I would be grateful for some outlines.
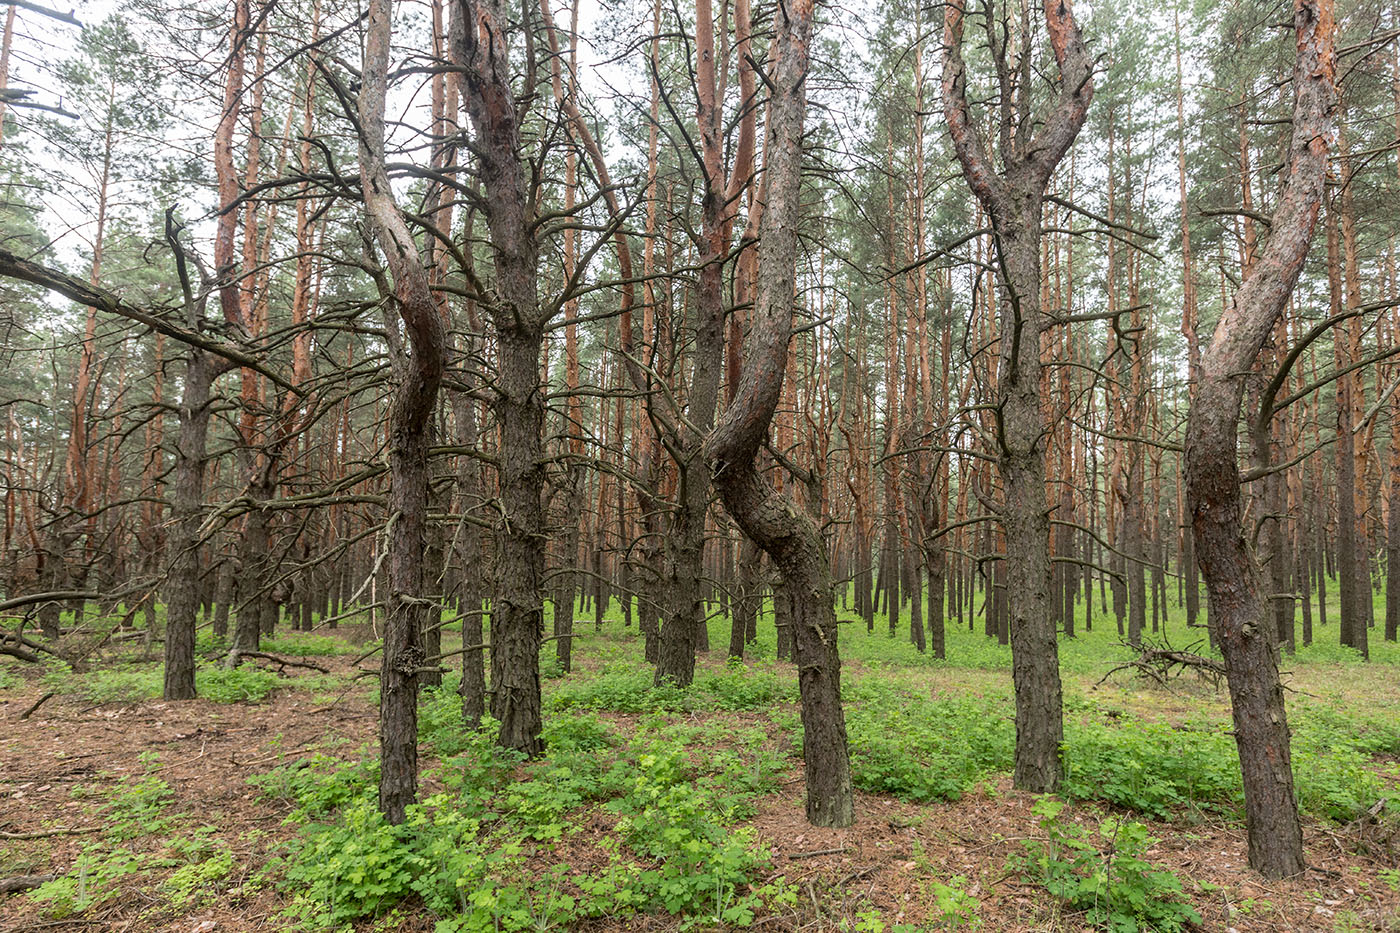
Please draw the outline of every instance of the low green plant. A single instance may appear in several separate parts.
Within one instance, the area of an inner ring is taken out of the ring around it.
[[[1095,834],[1061,818],[1064,802],[1047,796],[1038,800],[1032,809],[1048,839],[1025,842],[1025,854],[1012,862],[1027,878],[1041,885],[1069,909],[1084,914],[1089,923],[1112,933],[1137,933],[1143,931],[1178,933],[1201,923],[1202,917],[1185,901],[1180,880],[1174,873],[1153,867],[1143,856],[1156,841],[1143,824],[1111,817],[1104,820]]]
[[[1188,804],[1211,810],[1233,810],[1241,800],[1238,754],[1232,737],[1223,723],[1177,726],[1122,717],[1110,722],[1098,719],[1067,722],[1064,749],[1066,772],[1061,788],[1066,797],[1083,800],[1100,800],[1160,819],[1167,818],[1173,810]]]
[[[81,674],[65,673],[59,677],[59,689],[65,692],[76,692],[88,702],[95,705],[124,702],[135,703],[159,697],[162,691],[163,675],[158,667],[136,670],[94,670]]]
[[[929,918],[943,928],[951,930],[975,930],[981,927],[979,912],[981,906],[980,901],[966,890],[967,880],[964,876],[954,876],[945,883],[931,879],[927,888],[934,900],[933,909]]]
[[[322,818],[354,801],[369,799],[377,782],[378,762],[369,758],[349,763],[335,757],[318,752],[248,779],[248,783],[260,790],[264,796],[280,799],[293,805],[293,809],[284,822],[293,825]]]
[[[115,787],[105,791],[104,817],[108,837],[115,841],[123,841],[146,835],[164,832],[171,824],[171,818],[167,811],[173,796],[170,786],[156,774],[148,773],[139,777],[123,776]],[[155,761],[151,760],[147,767],[153,767]]]
[[[220,665],[202,667],[196,673],[196,691],[199,696],[212,701],[221,703],[256,702],[263,700],[278,686],[279,678],[272,672],[247,664],[228,669]]]
[[[1014,744],[1014,728],[992,700],[974,696],[929,698],[871,679],[858,682],[849,691],[852,697],[846,709],[853,782],[860,789],[920,802],[957,799],[990,774],[1010,769]],[[800,728],[794,723],[793,740],[800,743]]]
[[[745,894],[752,875],[770,864],[771,854],[758,848],[751,829],[729,829],[740,812],[735,794],[725,792],[723,782],[698,781],[683,744],[665,733],[647,739],[637,758],[632,784],[627,793],[610,803],[608,808],[621,815],[616,832],[634,852],[659,866],[639,872],[640,888],[669,913],[713,915],[725,923],[743,926],[752,921],[754,904]]]
[[[45,914],[56,920],[71,918],[115,896],[118,892],[117,885],[120,880],[143,870],[145,858],[125,848],[108,849],[98,843],[89,843],[83,850],[67,873],[36,888],[29,896],[31,901],[41,905]]]
[[[330,656],[355,652],[357,650],[340,639],[333,636],[313,634],[304,632],[287,632],[271,638],[266,638],[261,641],[261,649],[269,653],[287,656]]]
[[[172,906],[178,909],[201,906],[215,897],[222,882],[226,881],[232,873],[235,863],[232,851],[225,845],[219,845],[203,855],[179,868],[166,880],[163,886]]]

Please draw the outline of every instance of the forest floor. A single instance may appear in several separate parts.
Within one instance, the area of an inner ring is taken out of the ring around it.
[[[373,809],[376,720],[373,657],[355,662],[373,643],[367,625],[278,637],[265,650],[326,669],[284,668],[265,660],[233,672],[202,668],[198,701],[162,702],[159,667],[139,646],[119,649],[85,673],[0,663],[0,878],[54,875],[40,888],[0,898],[0,930],[210,931],[571,929],[609,931],[741,928],[909,933],[942,929],[1312,931],[1400,930],[1400,834],[1392,806],[1400,779],[1400,650],[1382,644],[1367,665],[1321,644],[1289,660],[1290,712],[1309,871],[1286,882],[1267,882],[1249,871],[1225,695],[1187,675],[1168,689],[1124,673],[1095,685],[1127,652],[1108,631],[1062,641],[1068,777],[1062,797],[1042,799],[1010,788],[1011,699],[1006,649],[967,631],[950,630],[947,663],[927,659],[882,627],[843,626],[844,682],[857,795],[854,827],[818,830],[805,823],[795,673],[762,638],[753,661],[726,665],[719,650],[703,656],[691,690],[652,689],[636,635],[611,616],[600,631],[582,623],[572,674],[545,678],[547,758],[530,764],[493,752],[488,736],[464,729],[451,685],[426,692],[422,706],[424,805],[409,832],[384,826]],[[711,644],[728,642],[716,619]]]

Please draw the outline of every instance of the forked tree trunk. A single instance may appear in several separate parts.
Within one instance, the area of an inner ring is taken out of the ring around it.
[[[498,365],[495,406],[499,428],[499,517],[496,524],[495,572],[491,618],[491,714],[501,723],[497,743],[535,757],[543,752],[538,654],[542,636],[545,556],[542,498],[544,484],[543,439],[545,401],[540,382],[544,327],[553,309],[540,307],[538,291],[538,253],[532,209],[534,202],[522,163],[519,113],[513,89],[508,16],[499,0],[458,0],[461,9],[454,18],[450,45],[464,82],[463,98],[475,132],[474,144],[495,273],[492,294],[476,296],[486,311],[496,336]]]
[[[741,373],[735,395],[705,448],[714,468],[714,480],[728,512],[754,542],[771,556],[781,573],[792,602],[792,622],[802,710],[807,819],[814,825],[844,827],[853,823],[853,793],[840,690],[840,673],[833,587],[825,544],[817,526],[795,503],[769,486],[758,473],[756,460],[780,398],[787,365],[796,281],[797,229],[800,221],[801,143],[806,104],[806,81],[813,21],[813,0],[790,0],[776,24],[766,149],[766,201],[760,225],[760,258],[751,326],[744,342]]]
[[[1224,658],[1243,779],[1250,865],[1270,879],[1292,876],[1306,868],[1293,783],[1288,723],[1277,667],[1276,631],[1264,600],[1241,522],[1243,505],[1237,448],[1238,425],[1245,380],[1287,301],[1303,265],[1321,205],[1335,103],[1332,0],[1294,0],[1297,59],[1293,73],[1293,128],[1285,187],[1271,222],[1269,240],[1217,325],[1200,367],[1200,382],[1188,416],[1186,452],[1187,489],[1197,558],[1209,592],[1211,620]]]
[[[1044,416],[1041,397],[1042,370],[1041,247],[1043,202],[1050,177],[1082,128],[1093,91],[1092,64],[1067,0],[1045,0],[1045,17],[1050,44],[1060,71],[1055,104],[1033,135],[1024,130],[1029,114],[1019,115],[1009,99],[1003,99],[999,116],[1003,171],[998,173],[966,96],[967,78],[961,51],[965,12],[956,0],[945,6],[943,75],[944,113],[964,177],[991,218],[1002,276],[997,394],[997,463],[1003,486],[1002,530],[1008,545],[1004,569],[1006,589],[994,602],[1005,603],[1007,628],[1001,630],[1012,647],[1017,733],[1013,782],[1017,788],[1039,792],[1051,791],[1061,779],[1062,701],[1055,627],[1050,605],[1049,517],[1045,505]],[[994,48],[1003,77],[1017,70],[1007,64],[1009,39]],[[1019,87],[1020,94],[1028,98],[1031,88]]]

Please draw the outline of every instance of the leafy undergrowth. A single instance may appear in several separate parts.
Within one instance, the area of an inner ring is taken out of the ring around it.
[[[1144,856],[1156,841],[1143,824],[1111,817],[1104,820],[1093,834],[1062,817],[1064,803],[1048,797],[1040,799],[1033,809],[1046,839],[1025,841],[1023,854],[1012,859],[1012,866],[1037,883],[1069,909],[1083,914],[1090,923],[1118,933],[1134,933],[1138,930],[1175,933],[1194,928],[1202,922],[1202,916],[1186,901],[1180,877],[1152,865]]]
[[[65,667],[55,666],[45,675],[45,685],[56,692],[76,694],[94,705],[123,702],[134,703],[161,697],[163,682],[163,673],[161,667],[149,665],[133,669],[95,670],[78,675]],[[218,664],[202,664],[195,670],[196,692],[201,697],[218,703],[257,702],[263,700],[280,685],[278,675],[250,664],[230,669]]]
[[[634,628],[626,631],[614,611],[601,631],[582,624],[574,672],[563,674],[545,653],[545,757],[530,762],[495,747],[493,725],[465,726],[455,673],[420,697],[423,794],[401,826],[389,825],[378,812],[371,687],[341,661],[332,673],[281,676],[249,663],[232,671],[212,662],[221,646],[202,640],[198,692],[254,719],[296,705],[346,709],[354,726],[334,739],[360,751],[345,758],[325,741],[293,752],[272,737],[239,760],[268,763],[238,774],[235,794],[285,818],[275,849],[243,846],[240,833],[266,833],[270,824],[234,832],[181,809],[182,790],[165,763],[149,758],[76,797],[76,805],[100,820],[101,834],[74,840],[57,878],[27,896],[44,921],[104,918],[133,890],[141,891],[138,931],[226,900],[258,896],[265,929],[423,929],[425,919],[440,932],[549,930],[608,923],[607,928],[803,928],[900,933],[953,929],[1021,929],[996,915],[1008,899],[993,889],[1006,880],[1034,893],[1034,920],[1046,929],[1183,930],[1192,928],[1217,889],[1161,854],[1202,827],[1239,837],[1242,824],[1238,761],[1224,699],[1203,687],[1167,693],[1128,681],[1092,689],[1099,675],[1127,652],[1104,630],[1061,644],[1066,693],[1064,780],[1060,796],[1033,802],[1008,790],[1016,730],[1005,648],[975,632],[948,629],[949,662],[927,658],[883,627],[842,626],[843,686],[853,777],[864,813],[893,804],[901,808],[876,834],[882,839],[961,807],[981,814],[971,846],[995,866],[979,873],[922,855],[921,845],[945,830],[909,837],[908,875],[891,878],[888,857],[879,869],[863,895],[846,889],[871,866],[845,857],[840,841],[820,882],[803,856],[827,852],[827,842],[801,841],[808,828],[772,824],[774,812],[800,814],[802,734],[794,669],[776,661],[769,618],[744,663],[704,660],[691,687],[655,686]],[[1300,654],[1291,677],[1309,688],[1288,700],[1299,802],[1311,822],[1336,837],[1393,792],[1400,741],[1397,697],[1381,679],[1347,687],[1355,668],[1320,650],[1316,663]],[[41,684],[76,697],[70,704],[153,704],[161,686],[159,665],[134,658],[123,666],[79,674],[51,666]],[[338,635],[288,633],[262,646],[283,657],[345,657],[362,652]],[[0,664],[0,689],[40,677]],[[727,644],[724,619],[715,618],[710,643]],[[1400,888],[1373,871],[1373,890]]]
[[[255,779],[258,788],[293,805],[290,822],[311,821],[272,872],[291,898],[285,917],[309,929],[333,928],[415,897],[436,919],[437,931],[514,931],[558,928],[575,919],[658,911],[719,924],[746,926],[762,911],[796,898],[783,879],[761,880],[773,863],[750,829],[736,825],[753,815],[756,797],[773,791],[785,762],[766,754],[762,729],[737,738],[740,748],[692,761],[698,729],[651,715],[625,740],[590,711],[554,715],[545,732],[548,757],[531,763],[495,746],[493,722],[468,731],[460,720],[460,702],[449,684],[424,695],[423,739],[442,758],[433,775],[446,789],[410,807],[403,825],[389,825],[375,807],[376,769],[368,762],[337,768],[328,760],[306,760]],[[602,846],[603,864],[574,865],[560,856],[597,819],[612,824]]]

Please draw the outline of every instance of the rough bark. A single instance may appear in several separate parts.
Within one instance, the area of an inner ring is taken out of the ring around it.
[[[173,524],[169,544],[169,555],[163,697],[168,700],[191,699],[196,695],[194,654],[196,619],[199,601],[199,552],[204,470],[207,459],[206,442],[211,413],[210,399],[213,382],[225,367],[221,361],[200,350],[191,350],[188,355],[183,389],[179,407],[179,437],[177,442],[171,500]]]
[[[1016,698],[1017,740],[1013,781],[1017,788],[1042,792],[1052,790],[1061,778],[1062,701],[1055,628],[1050,607],[1049,517],[1045,508],[1045,456],[1043,435],[1041,338],[1045,323],[1040,300],[1042,214],[1046,185],[1083,125],[1092,95],[1092,64],[1067,1],[1047,0],[1044,11],[1049,38],[1060,72],[1054,104],[1034,134],[1026,132],[1031,88],[1023,77],[1020,101],[1026,112],[1018,115],[1005,89],[1000,104],[1000,153],[1005,169],[997,173],[966,96],[967,77],[961,52],[965,10],[956,2],[945,6],[943,71],[944,113],[965,180],[985,209],[994,228],[1002,291],[997,401],[997,465],[1003,485],[1002,528],[1009,546],[1005,562],[1006,604]],[[1007,82],[1007,49],[997,46],[998,68]]]
[[[758,473],[756,460],[781,395],[789,351],[795,288],[798,225],[800,221],[801,141],[806,105],[806,86],[813,21],[812,0],[793,0],[776,26],[766,148],[766,201],[760,227],[760,258],[750,330],[745,339],[737,392],[705,447],[726,509],[743,530],[777,564],[792,600],[792,621],[801,698],[808,821],[817,826],[850,826],[854,819],[852,785],[840,691],[840,673],[833,589],[825,544],[816,524],[792,501],[772,488]]]
[[[433,410],[443,373],[445,340],[443,325],[418,248],[393,195],[386,166],[385,139],[385,107],[392,31],[391,0],[371,0],[368,12],[359,108],[361,190],[367,224],[377,240],[392,282],[392,302],[410,345],[390,354],[395,377],[389,409],[388,442],[390,474],[389,579],[380,689],[380,765],[379,805],[389,823],[403,822],[406,806],[417,798],[417,718],[418,670],[424,665],[423,630],[433,604],[425,599],[424,561],[429,475],[427,458]],[[386,319],[386,328],[399,326]]]
[[[1305,866],[1291,767],[1290,738],[1278,672],[1275,634],[1241,524],[1243,505],[1237,447],[1238,425],[1246,378],[1286,303],[1306,257],[1321,204],[1335,101],[1332,36],[1334,29],[1331,0],[1296,0],[1294,10],[1297,56],[1293,74],[1293,128],[1284,189],[1270,225],[1271,236],[1219,321],[1202,361],[1198,389],[1189,411],[1186,450],[1187,490],[1197,557],[1209,593],[1211,618],[1225,663],[1244,785],[1250,865],[1269,878],[1299,874]]]
[[[542,637],[545,557],[543,435],[545,407],[540,361],[546,319],[553,309],[541,307],[538,294],[538,249],[531,210],[536,201],[529,189],[521,153],[520,111],[513,91],[507,14],[499,0],[460,0],[461,12],[455,18],[450,44],[462,70],[463,96],[475,135],[473,140],[495,275],[489,294],[478,296],[495,333],[497,345],[497,378],[494,404],[499,428],[498,516],[495,529],[495,568],[491,620],[491,713],[500,722],[499,744],[535,756],[543,752],[538,652]]]

